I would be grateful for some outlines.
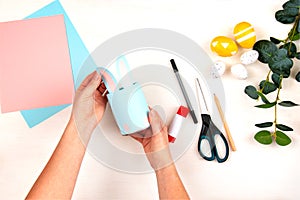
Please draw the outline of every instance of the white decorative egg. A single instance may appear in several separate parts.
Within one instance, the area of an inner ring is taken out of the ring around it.
[[[231,73],[236,77],[240,79],[246,79],[248,77],[248,73],[244,65],[242,64],[236,64],[232,66],[231,69]]]
[[[211,74],[213,78],[217,78],[221,77],[224,73],[226,69],[226,65],[225,63],[221,61],[218,61],[214,63],[211,68]]]
[[[255,50],[252,50],[248,51],[242,54],[240,58],[241,63],[245,65],[248,65],[253,63],[257,61],[259,56],[259,53]]]

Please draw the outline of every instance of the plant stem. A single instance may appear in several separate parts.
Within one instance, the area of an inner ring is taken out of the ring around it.
[[[299,13],[295,20],[295,21],[291,30],[292,31],[291,35],[288,34],[287,38],[282,42],[287,43],[289,40],[289,38],[293,38],[296,31],[297,25],[299,23],[300,19],[300,13]],[[288,52],[290,52],[291,45],[290,43],[289,50]]]
[[[292,34],[291,34],[290,38],[293,38],[296,32],[296,29],[300,19],[300,14],[298,14],[298,15],[293,26],[291,30],[292,30]],[[289,57],[291,53],[292,41],[289,45],[288,52]],[[289,36],[288,37],[289,39]]]
[[[274,107],[275,107],[275,113],[274,122],[274,126],[275,126],[273,135],[275,138],[276,140],[276,136],[277,126],[276,128],[277,122],[277,102],[281,99],[279,98],[281,87],[282,89],[282,85],[283,75],[280,75],[279,86],[277,92],[276,100],[275,101],[276,103]]]

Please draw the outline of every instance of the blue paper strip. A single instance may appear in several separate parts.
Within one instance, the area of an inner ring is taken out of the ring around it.
[[[42,17],[63,14],[65,22],[66,28],[69,47],[73,76],[74,83],[77,85],[76,82],[78,74],[82,65],[89,55],[89,52],[83,43],[81,39],[66,13],[59,1],[55,1],[37,11],[25,18],[26,19]],[[42,122],[70,105],[70,104],[66,105],[56,106],[34,109],[30,110],[26,110],[20,111],[23,117],[30,128]]]

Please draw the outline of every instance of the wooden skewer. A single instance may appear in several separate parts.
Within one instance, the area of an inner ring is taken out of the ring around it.
[[[107,89],[103,92],[102,96],[106,96],[105,95],[108,91],[108,89]]]
[[[232,150],[232,151],[236,151],[236,148],[232,137],[227,123],[221,107],[218,97],[217,98],[216,94],[214,94],[214,99],[218,109],[220,115],[225,129],[227,136],[227,137],[229,141],[230,146]]]

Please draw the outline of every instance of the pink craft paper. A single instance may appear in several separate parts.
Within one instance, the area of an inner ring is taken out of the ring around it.
[[[0,23],[0,87],[1,109],[2,113],[23,110],[66,104],[72,103],[72,98],[74,89],[67,38],[63,15],[57,15],[55,16],[7,22]]]

